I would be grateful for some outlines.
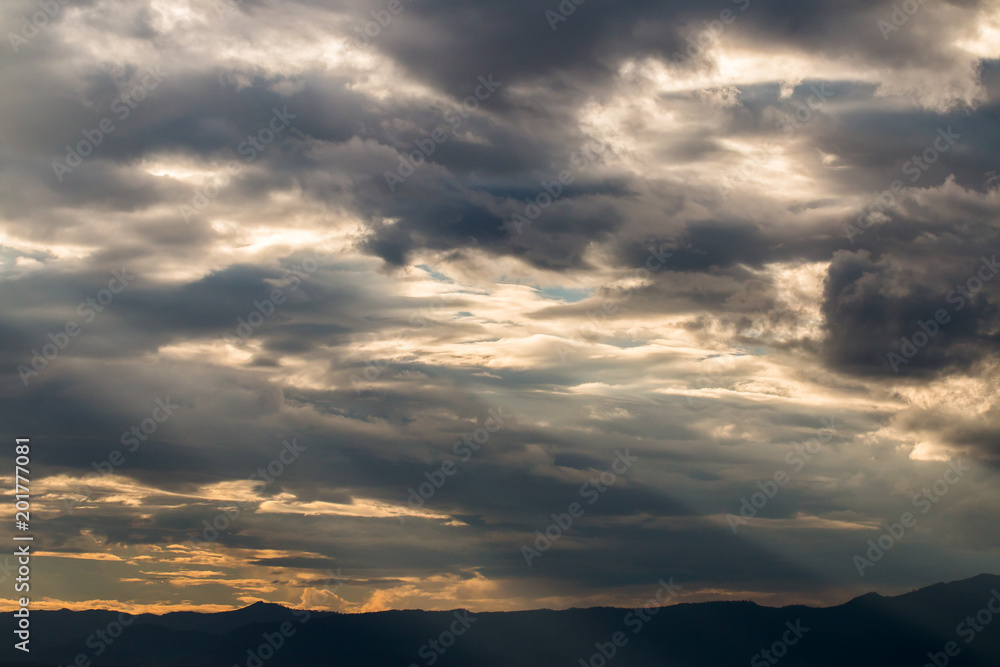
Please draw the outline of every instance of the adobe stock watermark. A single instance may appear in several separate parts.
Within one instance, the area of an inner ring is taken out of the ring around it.
[[[0,583],[3,583],[13,576],[17,574],[18,566],[19,565],[17,561],[12,559],[10,554],[5,555],[2,563],[0,563]]]
[[[690,389],[700,390],[718,386],[723,378],[722,371],[728,371],[719,359],[718,355],[713,355],[698,361],[709,361],[715,365],[715,369],[711,370],[702,370],[693,383],[687,385],[688,392],[685,393],[685,399],[689,410],[698,411],[708,408],[708,402],[702,406],[696,405],[690,393]]]
[[[907,364],[953,319],[946,309],[938,309],[931,318],[916,321],[918,329],[909,338],[902,336],[900,352],[887,352],[887,359],[893,370],[898,374],[902,365]],[[984,288],[985,284],[994,278],[1000,270],[995,253],[989,260],[983,255],[979,269],[962,284],[958,284],[946,296],[947,303],[952,304],[954,312],[960,312],[970,300]]]
[[[242,4],[244,0],[213,0],[212,6],[218,18],[221,18],[228,13],[235,9],[239,8]]]
[[[900,3],[894,3],[888,20],[880,18],[876,24],[885,41],[889,40],[891,34],[899,30],[909,21],[911,17],[918,13],[927,0],[904,0]]]
[[[171,402],[168,395],[165,400],[157,398],[150,417],[146,418],[123,433],[120,438],[121,444],[127,447],[129,453],[134,453],[140,445],[156,433],[160,425],[168,420],[180,406]],[[120,450],[113,450],[109,455],[108,459],[99,463],[95,461],[91,464],[97,472],[103,474],[112,474],[115,468],[121,466],[124,462],[125,458]]]
[[[586,0],[562,0],[556,8],[558,11],[551,10],[546,10],[545,17],[553,32],[557,30],[559,23],[564,22],[575,12],[577,8],[586,2]]]
[[[269,660],[285,645],[288,640],[296,634],[297,629],[291,621],[283,621],[274,632],[265,631],[260,634],[262,642],[257,646],[246,650],[247,657],[243,664],[234,663],[233,667],[261,667]],[[298,609],[291,609],[291,614],[297,619],[299,624],[305,624],[311,618],[311,614],[308,610]]]
[[[439,316],[448,312],[450,306],[460,298],[456,295],[452,294],[442,294],[434,299],[431,304],[420,309],[418,313],[411,315],[409,319],[409,325],[421,328],[426,328]]]
[[[802,626],[801,620],[797,619],[794,625],[790,622],[784,623],[787,629],[779,640],[775,641],[768,649],[761,650],[751,658],[751,667],[767,667],[778,663],[780,659],[787,655],[789,647],[796,645],[811,628]]]
[[[868,551],[863,555],[854,555],[852,560],[859,573],[863,578],[866,569],[871,568],[906,535],[907,530],[916,527],[919,518],[910,512],[903,512],[896,523],[886,523],[881,527],[885,532],[874,540],[867,540]],[[962,464],[961,460],[948,463],[948,468],[940,479],[936,480],[929,488],[925,487],[911,499],[913,507],[920,509],[920,514],[925,515],[947,494],[951,487],[958,483],[971,468]]]
[[[296,634],[297,629],[291,621],[284,621],[272,632],[265,631],[261,633],[261,642],[254,648],[247,648],[246,653],[247,657],[243,664],[234,663],[233,667],[261,667],[277,653],[286,643],[292,637]],[[291,612],[301,626],[310,620],[312,613],[308,610],[293,608]]]
[[[775,121],[775,129],[781,131],[786,139],[790,139],[800,129],[814,120],[818,111],[827,101],[833,97],[833,92],[828,90],[825,83],[810,85],[811,94],[806,98],[805,103],[798,103],[793,114],[780,113],[779,119]],[[778,145],[778,140],[771,136],[765,143],[759,152],[763,157],[752,155],[746,159],[751,165],[743,164],[737,169],[734,175],[728,175],[718,182],[717,187],[723,201],[727,200],[731,192],[735,189],[736,185],[750,180],[755,170],[766,167],[766,160],[771,158]]]
[[[261,632],[261,642],[255,647],[247,648],[246,653],[247,657],[243,664],[236,663],[232,667],[261,667],[286,645],[287,640],[294,636],[297,630],[291,621],[284,621],[277,628],[276,632]],[[319,593],[333,593],[344,584],[340,566],[335,573],[328,569],[326,573],[329,577],[322,583],[322,589],[309,589],[303,596],[303,604],[309,605]],[[298,621],[301,626],[313,618],[312,612],[308,609],[292,608],[291,613]]]
[[[305,591],[302,598],[303,604],[307,606],[323,602],[322,598],[322,594],[327,593],[334,593],[344,585],[345,581],[341,573],[341,569],[339,566],[335,572],[327,568],[326,573],[327,577],[322,583],[321,588],[316,589],[310,588]]]
[[[400,0],[389,0],[384,9],[371,9],[369,12],[373,19],[360,26],[355,26],[352,30],[355,34],[352,41],[353,45],[360,49],[370,46],[377,37],[391,24],[393,17],[399,15],[406,8]]]
[[[456,642],[458,638],[465,634],[478,619],[465,609],[451,612],[454,618],[448,629],[441,632],[437,638],[428,639],[418,650],[418,656],[423,659],[426,665],[430,666],[435,664]],[[407,667],[421,667],[416,663],[412,663]]]
[[[918,181],[926,171],[954,146],[961,135],[952,131],[951,125],[946,129],[938,127],[937,134],[920,154],[915,154],[901,166],[902,173],[909,177],[911,183]],[[855,238],[864,234],[874,223],[885,219],[884,211],[895,206],[895,197],[902,194],[905,183],[899,178],[891,183],[889,188],[879,194],[867,204],[857,218],[856,225],[845,224],[844,229],[846,238],[853,244]]]
[[[990,591],[992,595],[983,607],[973,616],[968,616],[956,626],[955,633],[964,640],[965,644],[969,644],[992,623],[995,616],[1000,614],[1000,592],[995,588]],[[928,652],[927,656],[929,660],[923,667],[946,667],[950,663],[951,659],[960,655],[962,649],[956,641],[950,641],[945,644],[942,652]]]
[[[662,579],[658,581],[659,586],[653,596],[645,602],[643,608],[635,608],[624,615],[622,623],[631,630],[633,635],[638,634],[655,615],[671,600],[675,598],[683,586],[673,583],[672,576],[667,582]],[[618,652],[628,644],[630,639],[624,631],[615,631],[608,642],[595,642],[595,652],[586,659],[579,658],[579,667],[603,667],[616,656]]]
[[[416,489],[409,487],[408,503],[412,509],[419,509],[443,487],[448,478],[455,475],[459,469],[459,463],[466,463],[488,442],[492,434],[498,432],[512,416],[499,407],[489,409],[488,415],[483,421],[483,425],[455,442],[451,450],[459,460],[446,458],[436,470],[425,471],[424,476],[428,480],[418,485]],[[400,523],[405,522],[404,517],[400,516]]]
[[[547,182],[543,179],[540,183],[543,189],[537,193],[535,197],[523,198],[526,204],[521,213],[513,213],[505,226],[513,229],[516,234],[521,234],[524,227],[532,225],[537,218],[557,200],[562,196],[565,186],[572,184],[576,178],[573,171],[566,169],[561,171],[553,181]],[[574,151],[570,156],[569,161],[570,166],[579,171],[586,169],[605,153],[609,145],[605,142],[597,142],[593,147],[587,146],[578,151]]]
[[[168,395],[165,399],[155,398],[154,407],[150,416],[133,425],[121,434],[120,441],[129,453],[133,453],[158,430],[159,426],[168,420],[181,406],[177,404],[172,403]],[[116,449],[111,451],[106,459],[102,461],[91,461],[95,472],[89,472],[87,480],[92,481],[102,479],[114,474],[115,469],[125,464],[126,455],[120,450]],[[87,482],[82,486],[75,487],[75,494],[83,496],[83,500],[64,500],[64,507],[68,511],[91,499],[93,488]]]
[[[280,623],[274,632],[265,631],[261,633],[261,641],[256,647],[252,646],[246,650],[246,658],[242,665],[236,663],[232,667],[261,667],[281,650],[296,633],[297,629],[291,621],[285,621]],[[323,583],[322,593],[332,593],[341,587],[344,583],[339,566],[335,574],[328,569],[326,573],[328,577]],[[312,612],[308,609],[292,608],[291,613],[298,621],[299,625],[303,625],[313,618]],[[311,589],[303,597],[303,603],[308,604],[312,597],[320,593]]]
[[[760,490],[750,495],[749,501],[745,496],[740,499],[739,516],[726,514],[727,522],[735,536],[739,526],[748,524],[767,503],[777,495],[779,491],[787,485],[793,475],[801,471],[809,461],[822,450],[824,444],[830,442],[838,431],[834,416],[828,420],[824,418],[820,420],[824,426],[817,435],[804,443],[796,444],[792,450],[787,453],[784,460],[792,467],[792,474],[783,469],[777,470],[771,479],[756,482]]]
[[[480,107],[480,102],[488,100],[504,82],[494,81],[491,73],[485,77],[480,76],[473,95],[466,97],[457,111],[449,110],[442,115],[450,130],[439,124],[431,133],[429,138],[414,140],[416,149],[402,156],[395,171],[385,170],[384,175],[389,191],[394,193],[399,185],[401,185],[423,164],[433,155],[439,145],[447,141],[450,134],[458,130],[469,116]]]
[[[704,28],[694,38],[686,35],[685,40],[688,45],[683,52],[674,52],[671,56],[672,61],[679,64],[697,60],[704,56],[707,49],[713,45],[717,44],[726,27],[734,23],[738,16],[731,9],[725,9],[720,12],[718,20],[702,21]],[[732,0],[732,3],[738,5],[741,12],[745,11],[751,4],[751,0]]]
[[[272,483],[290,467],[308,447],[298,445],[296,438],[292,438],[291,443],[286,440],[282,441],[283,446],[277,457],[250,475],[247,479],[263,486],[265,488]],[[253,506],[255,503],[235,501],[231,508],[224,508],[214,516],[211,522],[203,520],[203,529],[200,536],[194,536],[189,539],[189,544],[199,550],[203,544],[214,542],[236,522],[243,511]]]
[[[71,339],[78,337],[84,329],[74,320],[69,320],[61,330],[47,335],[50,342],[43,344],[40,352],[36,347],[30,350],[31,360],[16,367],[23,385],[28,386],[30,379],[36,377],[69,346]],[[99,290],[94,297],[89,297],[77,305],[76,312],[84,320],[84,324],[89,324],[112,303],[116,295],[122,293],[135,276],[124,268],[120,271],[113,271],[107,288]]]
[[[319,257],[314,255],[302,261],[301,265],[293,264],[291,268],[286,270],[278,281],[278,285],[273,288],[266,299],[253,301],[254,308],[245,318],[241,317],[236,318],[237,325],[235,329],[235,334],[226,332],[227,341],[237,345],[249,339],[261,325],[274,315],[278,307],[284,304],[287,298],[286,289],[290,292],[297,290],[302,283],[306,279],[319,268]]]
[[[585,514],[585,509],[580,502],[571,502],[563,514],[551,514],[553,522],[542,531],[535,530],[534,548],[526,544],[521,546],[520,551],[527,565],[531,568],[533,560],[540,557],[546,552],[573,526],[574,522]],[[629,454],[627,447],[624,452],[618,451],[609,468],[601,472],[582,485],[579,490],[579,495],[587,501],[588,505],[592,505],[629,470],[638,458]]]
[[[455,295],[449,294],[438,295],[431,304],[420,309],[419,313],[412,314],[409,319],[409,325],[423,329],[427,329],[437,317],[448,312],[448,306],[452,304],[459,298]],[[393,363],[389,358],[366,360],[361,375],[352,374],[350,380],[357,395],[361,396]]]
[[[87,648],[92,650],[95,659],[103,655],[135,620],[134,615],[126,612],[119,612],[117,618],[98,628],[86,639],[85,644]],[[87,667],[92,663],[88,652],[81,652],[75,656],[72,664],[64,667]],[[134,613],[134,606],[130,602],[128,605]]]
[[[284,130],[297,115],[288,112],[287,105],[280,111],[274,106],[272,116],[266,125],[258,130],[256,134],[249,135],[236,147],[236,152],[244,158],[244,162],[250,164]],[[197,189],[189,204],[180,204],[179,211],[186,223],[206,208],[231,182],[232,178],[242,173],[245,165],[233,160],[228,162],[222,174],[206,181]]]
[[[621,291],[617,299],[604,299],[600,308],[588,311],[587,316],[590,322],[581,326],[577,327],[575,337],[561,340],[556,346],[561,362],[565,364],[570,354],[586,343],[585,334],[600,335],[601,330],[597,325],[606,323],[609,317],[618,313],[622,304],[632,299],[636,286],[630,286]],[[630,277],[643,281],[648,280],[652,274],[661,270],[666,265],[666,261],[673,254],[665,251],[665,244],[661,244],[658,250],[654,245],[648,248],[649,253],[643,266],[635,269]]]
[[[369,360],[365,362],[365,368],[363,372],[363,378],[357,374],[353,374],[350,379],[357,395],[361,396],[364,391],[368,389],[370,385],[366,385],[365,382],[371,383],[376,381],[382,374],[392,363],[390,359],[386,358],[387,359]]]
[[[115,120],[109,115],[100,120],[95,128],[82,130],[83,139],[75,145],[66,145],[66,155],[64,161],[53,160],[51,165],[58,182],[62,183],[65,175],[71,173],[82,164],[85,158],[89,157],[108,135],[112,134],[118,127]],[[146,68],[147,73],[138,84],[128,91],[118,96],[110,107],[110,111],[116,115],[119,122],[124,122],[138,106],[140,102],[144,101],[151,91],[155,90],[167,75],[161,71],[159,65]]]
[[[41,9],[31,14],[30,19],[26,16],[22,16],[21,27],[17,33],[8,31],[8,40],[15,54],[19,53],[21,47],[34,37],[54,19],[64,6],[68,4],[69,0],[42,0],[37,3]]]

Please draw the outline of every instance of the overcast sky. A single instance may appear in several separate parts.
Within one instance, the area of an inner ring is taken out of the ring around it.
[[[34,606],[232,609],[259,599],[352,612],[396,608],[499,610],[637,603],[669,577],[684,587],[679,600],[751,599],[764,604],[833,604],[870,590],[891,593],[998,569],[1000,484],[1000,277],[996,280],[1000,202],[1000,3],[969,0],[794,0],[637,1],[292,0],[11,0],[0,15],[0,389],[3,438],[32,438]],[[916,521],[880,560],[858,565],[874,540],[909,511]],[[343,586],[321,590],[338,567]],[[569,527],[552,526],[576,502]]]

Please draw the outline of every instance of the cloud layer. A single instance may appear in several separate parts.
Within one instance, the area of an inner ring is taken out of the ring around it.
[[[260,599],[354,611],[401,607],[503,609],[634,603],[659,578],[675,577],[689,600],[725,597],[827,603],[876,587],[889,592],[994,569],[998,546],[987,509],[997,499],[1000,282],[997,274],[1000,130],[1000,7],[994,2],[550,3],[221,1],[217,3],[77,0],[5,4],[0,102],[0,416],[9,438],[32,437],[42,574],[37,597],[54,606],[84,606],[109,594],[147,608],[216,608]],[[853,558],[960,461],[970,468],[880,563],[860,575]],[[538,538],[576,501],[585,511],[555,538]],[[638,459],[623,475],[601,476],[625,450]],[[334,594],[320,589],[338,567],[346,583]]]

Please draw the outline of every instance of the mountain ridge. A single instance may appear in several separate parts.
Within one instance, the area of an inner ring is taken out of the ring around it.
[[[392,610],[354,614],[296,609],[259,601],[239,609],[210,613],[186,611],[135,615],[126,627],[113,627],[122,620],[119,610],[32,611],[32,653],[23,657],[9,645],[0,647],[0,663],[7,667],[50,666],[109,667],[362,667],[373,665],[488,667],[516,664],[532,667],[562,664],[593,667],[616,660],[624,667],[709,666],[737,664],[765,665],[781,651],[781,664],[816,667],[932,664],[930,655],[942,655],[952,667],[1000,665],[1000,614],[967,642],[958,632],[964,619],[980,613],[994,597],[1000,603],[1000,575],[984,574],[963,580],[942,582],[895,596],[868,593],[831,607],[796,605],[769,608],[748,600],[724,600],[635,609],[610,607],[481,612],[458,609],[440,611]],[[2,630],[12,633],[14,621],[9,613],[0,619]],[[943,653],[951,641],[959,652],[955,657]]]

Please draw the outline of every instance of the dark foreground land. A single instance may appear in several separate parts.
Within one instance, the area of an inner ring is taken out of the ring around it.
[[[4,613],[0,664],[11,667],[19,665],[137,667],[377,667],[439,666],[488,667],[620,666],[625,667],[807,665],[813,667],[1000,666],[1000,612],[1000,576],[982,575],[968,580],[938,584],[893,598],[869,594],[834,608],[762,607],[750,602],[718,602],[672,605],[651,616],[625,609],[603,608],[495,613],[396,611],[354,615],[297,611],[261,603],[235,611],[212,614],[180,613],[126,617],[111,611],[31,611],[31,653],[15,651],[12,614]]]

